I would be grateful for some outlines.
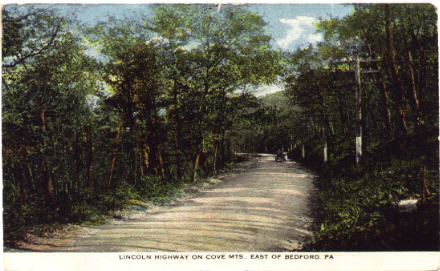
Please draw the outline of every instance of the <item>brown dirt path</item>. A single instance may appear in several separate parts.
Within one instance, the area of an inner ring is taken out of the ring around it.
[[[117,219],[112,219],[106,224],[98,226],[82,226],[77,233],[62,239],[37,239],[22,245],[23,249],[46,251],[90,251],[99,252],[122,251],[275,251],[297,250],[301,248],[301,244],[306,238],[311,237],[312,209],[316,192],[313,183],[313,174],[298,164],[290,161],[281,163],[274,162],[274,155],[262,155],[245,164],[237,170],[211,180],[211,184],[207,183],[206,187],[192,197],[183,198],[168,206],[156,207]]]

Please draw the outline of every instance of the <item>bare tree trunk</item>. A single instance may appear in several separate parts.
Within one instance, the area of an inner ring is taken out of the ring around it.
[[[407,31],[404,25],[402,23],[402,30],[405,43],[407,50],[407,57],[409,66],[412,95],[411,94],[412,101],[413,109],[413,111],[415,115],[415,122],[417,127],[419,128],[423,126],[423,123],[422,114],[420,110],[420,104],[418,96],[418,92],[416,78],[415,64],[414,63],[413,57],[409,43],[408,34],[407,36]]]
[[[343,129],[343,133],[346,134],[347,130],[347,119],[343,109],[344,107],[344,105],[342,101],[345,100],[341,97],[341,93],[339,91],[338,94],[336,97],[338,108],[339,115]]]
[[[427,83],[427,75],[426,77],[427,71],[427,65],[426,52],[422,45],[420,48],[419,66],[418,83],[419,81],[418,91],[419,91],[418,95],[419,101],[423,101],[423,97],[424,91],[426,87]]]
[[[79,133],[79,132],[76,133],[75,142],[75,149],[74,153],[76,168],[75,172],[76,188],[76,200],[78,201],[80,197],[80,190],[81,184],[80,186],[81,176],[81,168],[82,166],[80,154],[80,153]]]
[[[377,88],[381,91],[381,96],[382,102],[384,109],[384,118],[386,126],[387,135],[390,139],[392,136],[392,130],[391,111],[390,106],[388,100],[389,100],[389,96],[384,78],[382,76],[381,72],[376,72],[378,73],[375,73],[377,83],[376,84]],[[371,57],[375,58],[375,53],[372,49],[370,45],[368,45],[369,51]],[[380,70],[378,65],[377,62],[372,62],[372,68],[376,70]]]
[[[416,73],[416,77],[417,95],[419,101],[420,111],[422,112],[423,92],[426,86],[426,79],[427,65],[426,52],[423,45],[420,45],[420,43],[416,36],[416,35],[413,29],[409,28],[405,33],[406,35],[407,31],[410,34],[412,42],[412,48],[414,48],[414,54],[416,59],[418,59],[417,67],[418,73]],[[409,25],[413,24],[410,17]],[[408,7],[406,9],[409,13]],[[406,47],[410,49],[409,46]],[[415,66],[415,64],[412,65]]]
[[[35,191],[34,183],[34,179],[32,169],[29,163],[26,149],[24,149],[23,154],[23,166],[25,174],[25,176],[28,182],[30,192],[32,195]]]
[[[23,177],[23,171],[20,164],[22,163],[18,162],[13,162],[14,174],[19,183],[19,196],[18,196],[22,204],[26,204],[28,198],[27,195],[25,188],[25,181]]]
[[[46,184],[46,192],[49,198],[52,198],[54,195],[54,190],[52,181],[52,177],[50,172],[48,169],[46,162],[43,159],[42,164],[42,169]],[[46,105],[44,104],[40,106],[40,119],[41,123],[40,126],[42,132],[44,136],[47,136],[46,124],[45,113],[46,109]]]
[[[49,197],[52,198],[54,194],[54,190],[52,182],[52,178],[50,173],[45,162],[42,163],[42,168],[44,176],[46,180],[46,191]]]
[[[34,182],[32,170],[28,162],[25,162],[26,171],[24,172],[26,172],[26,176],[29,181],[30,185],[29,183],[31,193],[33,193],[35,189],[34,186]]]
[[[426,200],[426,196],[430,196],[431,194],[427,186],[426,173],[426,166],[420,168],[420,179],[421,191],[421,195],[422,201],[424,201]]]
[[[107,182],[107,190],[109,190],[111,185],[114,171],[115,167],[115,164],[117,156],[119,146],[119,142],[120,134],[123,123],[122,119],[120,119],[118,123],[118,127],[116,133],[113,143],[112,155],[112,159],[109,174],[109,178]]]
[[[92,182],[93,164],[93,151],[92,132],[92,126],[88,126],[87,131],[87,147],[88,151],[87,158],[87,184],[90,188],[92,186]]]
[[[40,109],[40,123],[41,121],[40,125],[41,131],[44,133],[46,133],[47,129],[46,131],[46,121],[45,117],[46,105],[44,104],[42,104],[39,109]]]
[[[182,161],[181,156],[182,156],[182,152],[180,148],[181,126],[179,116],[178,104],[177,89],[177,80],[174,80],[173,90],[174,114],[174,127],[175,131],[174,135],[175,145],[176,167],[176,176],[179,181],[182,177],[182,169],[181,171],[182,164],[181,166]]]
[[[217,161],[218,151],[218,145],[219,145],[217,141],[216,141],[214,149],[214,156],[213,160],[214,158],[213,165],[213,171],[216,172]]]
[[[140,163],[139,169],[140,171],[140,176],[143,177],[145,175],[144,170],[144,165],[145,161],[143,155],[143,144],[141,144],[141,148],[139,150],[139,158],[141,162]]]
[[[162,179],[165,180],[165,170],[163,162],[163,160],[160,148],[158,146],[157,150],[157,154],[159,170],[161,174]]]
[[[132,148],[130,156],[131,156],[132,170],[131,174],[132,176],[132,183],[135,184],[136,184],[137,180],[137,176],[136,163],[137,158],[136,160],[137,154],[136,156],[136,151],[135,147]]]
[[[147,172],[148,171],[150,166],[149,161],[149,154],[150,150],[149,146],[145,143],[143,143],[141,150],[142,163],[141,168],[141,173],[143,177],[145,173],[144,168]]]
[[[397,131],[397,138],[400,138],[400,136],[405,135],[407,131],[406,119],[405,98],[405,94],[404,89],[399,73],[395,55],[395,50],[393,42],[393,38],[391,18],[391,13],[389,4],[384,4],[385,18],[386,40],[387,52],[388,60],[394,88],[395,90],[396,101],[398,109],[398,119],[396,133]]]
[[[199,166],[200,155],[200,151],[197,151],[196,158],[194,164],[193,173],[194,171],[193,176],[193,181],[194,183],[197,179],[197,173]]]
[[[182,162],[181,155],[182,157],[182,152],[180,148],[180,124],[176,124],[175,133],[175,146],[176,164],[176,176],[178,180],[181,180],[182,178]],[[178,122],[180,121],[176,119],[177,123]]]
[[[301,155],[302,159],[305,159],[306,155],[305,149],[305,145],[304,144],[300,145],[302,146],[301,149]]]
[[[328,159],[328,147],[327,136],[327,132],[325,126],[322,127],[323,144],[323,159],[324,163],[327,163]]]
[[[387,89],[386,84],[380,74],[378,72],[377,79],[379,81],[376,86],[380,89],[381,93],[382,102],[384,106],[384,116],[386,127],[388,137],[391,138],[392,136],[392,127],[391,114],[391,110],[388,102],[389,98],[389,95]]]

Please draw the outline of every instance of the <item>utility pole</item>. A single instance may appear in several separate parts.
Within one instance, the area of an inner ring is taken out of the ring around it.
[[[328,161],[328,149],[327,136],[327,132],[325,126],[323,126],[322,130],[322,134],[324,142],[323,151],[323,159],[324,163],[327,163]]]
[[[354,72],[355,80],[354,84],[356,85],[355,92],[355,108],[356,122],[355,139],[356,165],[358,165],[361,159],[362,155],[362,99],[361,76],[362,73],[378,73],[380,70],[368,70],[362,71],[361,67],[361,63],[378,62],[382,60],[375,58],[376,59],[368,58],[362,58],[357,55],[355,59],[345,59],[337,61],[331,62],[331,64],[354,63],[353,71],[350,70],[349,72]]]
[[[358,165],[362,156],[362,114],[361,109],[362,111],[361,104],[361,75],[360,58],[358,57],[357,56],[356,61],[354,67],[355,79],[356,83],[355,94],[355,103],[356,125],[356,129],[355,133],[356,139],[355,138],[356,154],[356,165]]]

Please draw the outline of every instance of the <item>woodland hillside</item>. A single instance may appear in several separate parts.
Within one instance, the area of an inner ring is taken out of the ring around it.
[[[288,152],[288,157],[317,171],[320,204],[314,238],[307,250],[438,250],[438,186],[439,160],[438,49],[437,14],[434,6],[427,4],[394,4],[354,5],[353,13],[342,18],[321,19],[315,29],[324,36],[321,42],[291,52],[273,48],[262,17],[243,6],[224,5],[219,9],[213,5],[154,5],[153,15],[130,20],[109,18],[107,22],[89,26],[61,13],[49,5],[8,5],[3,7],[2,70],[2,118],[3,214],[5,245],[12,246],[28,232],[44,231],[68,223],[102,223],[105,214],[140,201],[165,202],[182,191],[182,187],[216,173],[236,160],[235,153],[265,153]],[[258,98],[252,90],[271,83],[282,86],[282,91]],[[417,199],[418,211],[400,214],[397,205],[400,200]]]

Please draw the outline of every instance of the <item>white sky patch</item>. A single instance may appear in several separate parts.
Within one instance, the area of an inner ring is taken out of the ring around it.
[[[191,51],[200,47],[201,43],[197,41],[190,41],[185,44],[185,45],[177,47],[179,48],[186,51]],[[152,42],[155,43],[162,45],[167,44],[169,41],[169,39],[165,37],[157,35],[150,38],[150,39],[146,41],[147,44]]]
[[[158,43],[163,44],[168,42],[168,39],[165,37],[157,35],[154,36],[150,38],[150,39],[146,41],[147,44],[152,42],[154,43]]]
[[[313,43],[317,43],[322,41],[323,40],[322,35],[321,33],[311,33],[308,37],[308,39],[307,37],[308,42]]]
[[[255,96],[260,97],[258,96],[263,96],[267,94],[278,92],[283,90],[279,85],[273,84],[271,85],[264,85],[257,87],[254,93],[255,93]]]
[[[292,19],[281,18],[280,22],[289,26],[285,37],[276,41],[279,47],[283,49],[288,49],[289,45],[290,45],[301,38],[304,38],[305,43],[314,43],[318,42],[322,40],[321,34],[313,32],[314,25],[317,23],[317,19],[313,17],[305,16],[298,16]]]
[[[185,45],[180,47],[183,50],[187,51],[191,51],[200,47],[201,45],[201,43],[196,41],[192,41],[190,42]]]

